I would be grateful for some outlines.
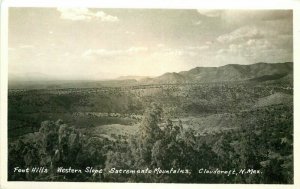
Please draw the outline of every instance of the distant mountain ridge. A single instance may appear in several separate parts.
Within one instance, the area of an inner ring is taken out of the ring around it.
[[[178,72],[166,73],[160,76],[150,79],[145,80],[141,80],[141,82],[151,84],[172,84],[179,83],[202,82],[211,82],[232,81],[236,81],[253,80],[251,81],[260,80],[271,80],[277,79],[288,76],[293,74],[293,62],[286,62],[284,63],[259,63],[247,65],[230,64],[228,65],[217,67],[197,67],[187,71]]]
[[[137,76],[123,76],[113,79],[102,80],[98,79],[88,80],[90,79],[67,80],[50,78],[48,75],[36,73],[28,73],[21,75],[17,75],[9,74],[9,80],[8,84],[10,89],[24,89],[63,88],[90,88],[109,87],[132,86],[136,85],[169,84],[201,83],[235,81],[259,82],[284,83],[293,84],[293,62],[286,62],[284,63],[259,63],[248,65],[231,64],[219,67],[197,67],[187,71],[175,72],[169,72],[157,77]]]

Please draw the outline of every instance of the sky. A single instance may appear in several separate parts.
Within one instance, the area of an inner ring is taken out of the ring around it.
[[[188,70],[197,67],[209,67],[222,66],[228,64],[251,64],[259,62],[276,63],[293,61],[293,16],[291,10],[206,10],[154,9],[106,9],[84,8],[9,8],[8,45],[8,52],[9,64],[8,71],[10,77],[29,76],[44,77],[54,79],[110,79],[122,76],[157,76],[169,72],[176,72]]]

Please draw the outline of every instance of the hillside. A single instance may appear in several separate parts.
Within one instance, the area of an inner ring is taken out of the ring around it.
[[[280,92],[264,97],[261,98],[255,103],[254,107],[261,107],[273,105],[280,104],[288,104],[293,102],[293,95],[283,93],[279,93]]]
[[[170,84],[181,83],[185,83],[189,81],[188,78],[183,75],[182,74],[173,72],[174,73],[166,73],[160,76],[156,77],[152,79],[143,80],[142,82],[144,81],[145,83],[145,81],[150,84],[150,83],[153,84]]]
[[[202,83],[209,82],[232,81],[242,81],[246,80],[257,81],[261,81],[274,80],[282,78],[288,75],[293,73],[293,63],[289,62],[284,63],[258,63],[249,65],[245,65],[231,64],[219,67],[197,67],[192,69],[188,71],[184,71],[177,73],[167,73],[157,77],[150,79],[145,80],[141,80],[141,82],[151,84],[161,84],[190,83],[198,82]]]

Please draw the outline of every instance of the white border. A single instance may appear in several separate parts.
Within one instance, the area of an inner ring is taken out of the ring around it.
[[[0,151],[0,189],[13,188],[65,188],[69,187],[74,188],[95,188],[99,187],[104,188],[112,188],[116,187],[129,188],[136,188],[141,187],[146,189],[161,188],[167,189],[170,188],[179,188],[183,187],[196,188],[202,187],[207,188],[246,188],[270,188],[274,189],[281,188],[300,188],[299,161],[300,157],[299,144],[299,132],[298,123],[300,123],[300,116],[297,116],[300,109],[300,86],[297,81],[300,81],[300,61],[300,57],[298,52],[300,52],[300,24],[299,20],[300,16],[300,2],[297,0],[213,0],[206,1],[198,0],[100,0],[96,1],[86,0],[82,1],[76,0],[62,2],[61,0],[4,0],[1,4],[1,59],[0,70],[1,76],[0,81],[1,87],[0,106],[0,140],[1,144]],[[8,182],[7,179],[7,69],[8,59],[7,55],[8,49],[7,43],[8,33],[8,14],[8,7],[83,7],[114,8],[148,8],[181,9],[193,9],[197,8],[208,9],[294,9],[294,97],[294,181],[293,185],[242,184],[153,184],[113,183],[90,183],[82,182],[78,183],[64,182]]]
[[[87,7],[110,8],[156,8],[189,9],[194,9],[197,7],[207,9],[290,9],[295,8],[300,5],[298,0],[254,0],[250,1],[244,0],[211,0],[207,1],[201,0],[108,0],[96,0],[98,1],[90,0],[73,0],[69,1],[53,0],[28,0],[24,1],[20,0],[3,0],[3,2],[7,4],[8,7],[16,6],[17,7],[58,7],[56,6],[65,7]]]

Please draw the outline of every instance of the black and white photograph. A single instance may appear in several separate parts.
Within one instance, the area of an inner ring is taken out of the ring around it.
[[[58,7],[8,7],[7,90],[7,155],[7,182],[40,182],[155,183],[206,184],[270,184],[293,185],[295,181],[294,164],[294,61],[293,9],[225,9],[109,8],[87,7]]]

